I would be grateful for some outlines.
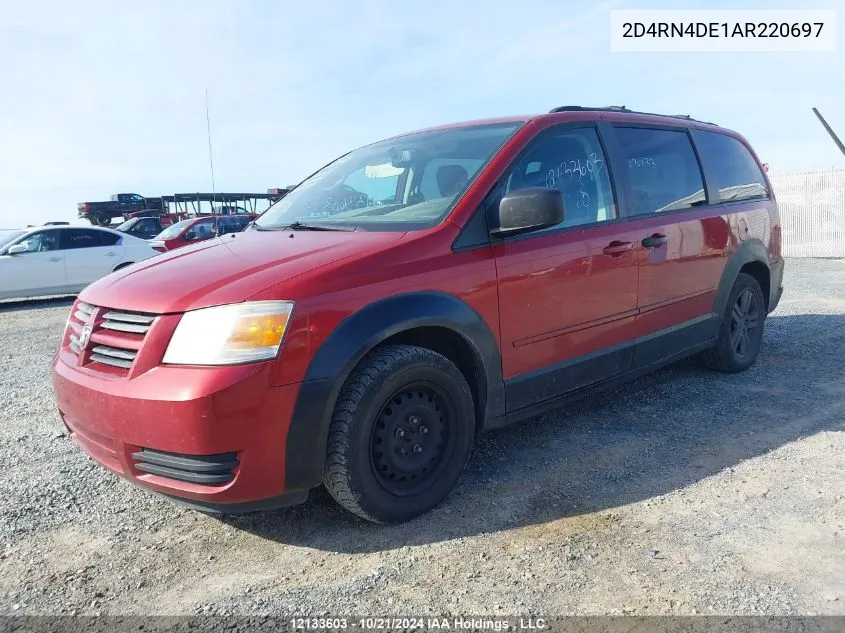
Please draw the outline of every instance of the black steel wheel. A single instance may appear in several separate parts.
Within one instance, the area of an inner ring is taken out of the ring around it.
[[[412,383],[391,396],[384,404],[373,427],[371,443],[371,462],[374,474],[379,484],[392,494],[402,496],[417,494],[429,486],[440,476],[454,447],[454,433],[450,432],[455,414],[455,409],[448,397],[437,385],[426,383]]]
[[[406,345],[379,348],[364,359],[347,381],[336,403],[329,432],[328,451],[323,480],[324,486],[344,508],[366,519],[376,522],[397,522],[410,519],[432,508],[444,498],[456,483],[468,459],[475,432],[475,418],[472,396],[464,377],[452,362],[429,349]]]
[[[766,313],[766,305],[760,285],[754,277],[745,273],[740,273],[729,296],[725,313],[720,328],[717,344],[702,355],[701,360],[706,367],[719,371],[731,373],[743,371],[751,366],[756,360],[761,349]]]

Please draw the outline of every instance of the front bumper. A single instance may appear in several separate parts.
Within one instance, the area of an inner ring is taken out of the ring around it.
[[[63,348],[54,359],[52,377],[60,414],[74,442],[99,463],[129,481],[206,511],[239,512],[278,506],[304,501],[308,490],[288,490],[285,486],[285,452],[287,434],[300,385],[271,386],[272,363],[222,367],[192,367],[158,366],[129,380],[73,365],[75,356]],[[235,463],[227,481],[208,483],[181,480],[146,471],[137,456],[149,452],[183,455],[189,464],[197,463],[193,456],[235,455]]]

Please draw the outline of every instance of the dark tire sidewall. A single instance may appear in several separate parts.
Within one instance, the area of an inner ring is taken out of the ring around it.
[[[385,522],[401,521],[418,515],[436,505],[449,493],[462,473],[470,453],[474,437],[474,412],[470,393],[463,376],[451,363],[440,366],[425,359],[419,359],[402,365],[379,377],[362,399],[350,430],[350,439],[346,456],[351,483],[358,493],[360,505],[367,513]],[[415,495],[403,496],[392,494],[384,488],[375,475],[371,461],[371,441],[373,429],[382,407],[391,395],[412,382],[427,382],[436,384],[449,400],[453,414],[449,422],[454,441],[444,469],[428,488]]]
[[[720,332],[720,343],[724,348],[734,369],[741,372],[753,365],[759,355],[762,345],[766,315],[766,306],[761,287],[754,277],[741,272],[731,292],[722,322]],[[732,345],[730,332],[732,311],[738,297],[746,289],[751,289],[757,305],[759,324],[752,338],[749,339],[755,351],[747,357],[741,358],[737,355]]]

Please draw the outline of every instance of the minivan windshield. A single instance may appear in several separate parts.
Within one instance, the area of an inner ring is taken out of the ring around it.
[[[430,228],[443,220],[474,178],[523,122],[485,124],[416,133],[383,141],[352,151],[331,163],[302,182],[255,221],[254,226],[258,231],[286,228],[358,228],[362,230],[403,231]]]

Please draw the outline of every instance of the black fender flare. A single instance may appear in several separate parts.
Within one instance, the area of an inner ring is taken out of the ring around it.
[[[713,304],[713,313],[721,319],[725,312],[729,296],[739,273],[743,266],[752,262],[758,262],[769,268],[767,249],[761,240],[755,238],[740,243],[735,251],[731,254],[723,271]],[[766,297],[767,302],[770,297]]]
[[[491,420],[504,415],[505,405],[500,351],[495,337],[485,321],[475,310],[455,296],[439,292],[424,291],[398,295],[372,303],[343,320],[314,353],[301,385],[287,435],[285,449],[285,491],[305,490],[318,486],[321,482],[331,415],[339,392],[356,365],[372,349],[394,335],[416,328],[433,326],[447,328],[460,336],[472,348],[477,365],[483,369],[483,382],[486,387],[484,419]]]

